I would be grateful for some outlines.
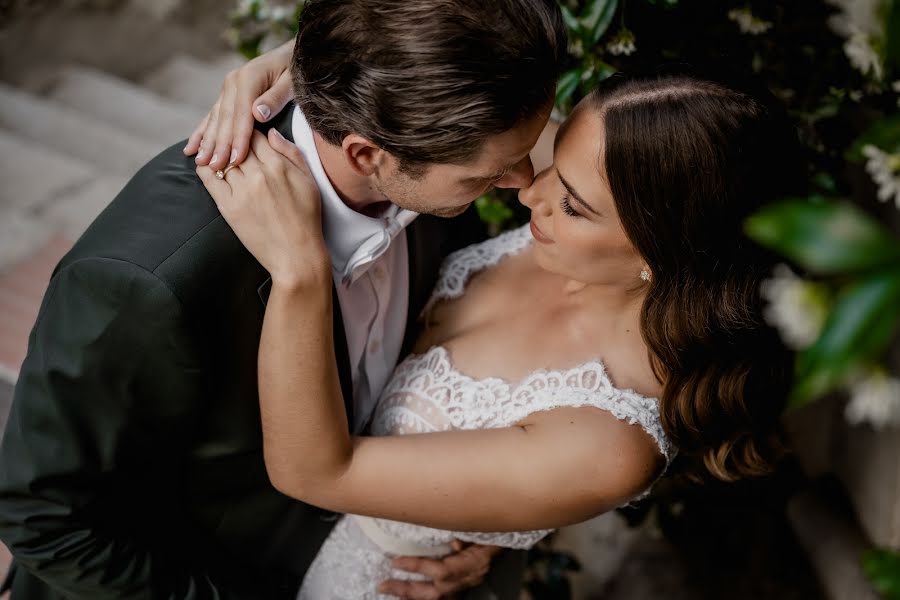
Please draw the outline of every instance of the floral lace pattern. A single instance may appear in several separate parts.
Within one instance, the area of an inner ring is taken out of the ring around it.
[[[471,275],[488,267],[496,265],[502,258],[520,252],[529,246],[533,239],[528,225],[509,231],[481,243],[468,246],[448,255],[441,267],[437,283],[425,309],[426,313],[437,300],[457,298],[463,294],[467,282]]]
[[[566,370],[538,370],[516,383],[497,378],[475,379],[456,370],[449,352],[442,346],[435,346],[422,354],[409,356],[395,369],[378,402],[369,427],[374,436],[507,427],[534,413],[564,407],[597,407],[632,425],[637,424],[653,438],[668,463],[676,452],[662,429],[657,400],[614,387],[601,361],[595,360]],[[374,592],[378,581],[396,576],[390,567],[390,555],[373,544],[348,515],[341,519],[321,549],[304,581],[300,598],[357,599],[380,600],[385,597]],[[455,298],[462,294],[469,277],[476,271],[496,264],[505,256],[521,251],[531,243],[532,238],[527,226],[451,254],[443,265],[440,278],[429,304],[439,299]],[[454,532],[377,518],[376,524],[390,537],[428,547],[438,547],[456,539],[476,543],[523,549],[529,548],[553,530],[510,532]]]

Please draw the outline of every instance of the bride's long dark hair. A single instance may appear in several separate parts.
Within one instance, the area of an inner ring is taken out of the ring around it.
[[[796,161],[785,160],[784,151],[792,145],[792,131],[778,111],[745,94],[713,82],[687,75],[629,79],[616,76],[603,83],[588,99],[588,105],[601,114],[605,125],[604,165],[621,222],[628,237],[649,265],[652,275],[642,311],[642,331],[656,374],[662,383],[661,414],[666,433],[683,454],[700,458],[711,475],[723,480],[766,473],[781,448],[776,433],[790,382],[791,357],[774,331],[763,322],[759,283],[771,273],[774,258],[743,236],[742,223],[749,214],[779,194],[779,186],[796,177]]]

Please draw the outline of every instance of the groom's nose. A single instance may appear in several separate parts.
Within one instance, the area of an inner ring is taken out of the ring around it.
[[[534,177],[534,169],[529,155],[527,155],[500,179],[494,185],[498,188],[512,188],[517,189],[529,186]]]

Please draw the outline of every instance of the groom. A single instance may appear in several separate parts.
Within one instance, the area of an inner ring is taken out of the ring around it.
[[[270,278],[226,226],[178,143],[143,167],[56,267],[32,333],[0,453],[0,536],[13,552],[12,595],[16,600],[78,598],[286,599],[295,597],[302,577],[331,528],[335,515],[287,498],[270,487],[263,462],[255,361]],[[415,339],[414,323],[428,297],[444,255],[478,238],[477,220],[466,207],[491,186],[519,187],[530,182],[532,171],[527,152],[547,118],[566,41],[555,0],[309,0],[304,11],[293,66],[299,109],[288,108],[271,123],[303,149],[322,189],[325,236],[335,269],[335,334],[337,359],[350,425],[361,432],[389,372]],[[403,591],[407,598],[436,597],[442,590],[426,585]],[[517,590],[494,588],[498,598],[517,598]],[[505,552],[497,561],[521,557]]]

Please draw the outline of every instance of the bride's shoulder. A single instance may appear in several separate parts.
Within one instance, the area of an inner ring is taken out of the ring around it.
[[[517,254],[529,246],[533,239],[528,226],[523,226],[478,243],[467,246],[447,256],[441,267],[437,284],[433,293],[432,300],[456,298],[463,294],[467,281],[476,273],[496,265],[506,256]]]

